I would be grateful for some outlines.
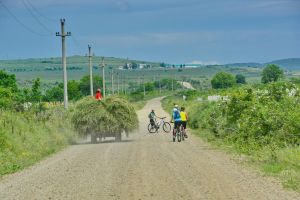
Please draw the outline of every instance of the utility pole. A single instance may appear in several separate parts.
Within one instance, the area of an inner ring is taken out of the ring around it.
[[[144,97],[146,96],[145,84],[144,75],[143,73],[143,77],[142,81],[143,85],[143,89]]]
[[[124,76],[124,83],[125,87],[124,85],[125,89],[124,87],[125,96],[127,93],[126,80],[126,76]]]
[[[121,73],[120,77],[121,87],[120,85],[121,89],[120,87],[121,95],[123,92],[123,78],[122,80],[123,76]]]
[[[117,72],[117,92],[119,96],[120,91],[120,87],[119,76],[119,72]]]
[[[114,95],[115,94],[114,85],[114,73],[112,68],[111,73],[111,78],[112,84],[111,82],[112,86],[112,94]]]
[[[172,82],[171,87],[172,87],[171,89],[173,92],[174,88],[174,80],[172,76]]]
[[[161,95],[161,79],[160,75],[158,76],[159,82],[159,91]]]
[[[61,25],[61,33],[57,32],[56,31],[56,36],[60,36],[62,39],[62,57],[63,73],[64,91],[64,108],[67,109],[68,107],[68,97],[67,80],[67,75],[66,58],[66,54],[65,41],[65,37],[67,36],[71,36],[71,32],[69,32],[65,33],[64,24],[65,26],[65,19],[60,19]]]
[[[103,82],[102,80],[103,84],[103,96],[105,99],[106,93],[106,91],[105,84],[106,86],[105,81],[105,72],[104,68],[105,66],[104,61],[104,57],[102,57],[101,60],[101,64],[100,65],[102,68],[102,76]]]
[[[92,70],[93,72],[92,65],[92,58],[91,47],[92,46],[88,45],[88,55],[89,67],[90,83],[90,95],[92,96],[94,95],[93,90],[93,75]]]

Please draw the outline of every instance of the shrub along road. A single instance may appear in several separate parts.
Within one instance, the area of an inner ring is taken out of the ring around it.
[[[187,200],[204,199],[247,199],[264,200],[268,199],[279,200],[300,199],[300,195],[293,192],[285,191],[277,182],[270,178],[261,177],[258,173],[250,171],[237,164],[227,155],[222,152],[213,149],[196,137],[192,136],[186,141],[173,143],[170,134],[161,133],[155,134],[148,134],[146,127],[148,121],[147,116],[150,109],[154,108],[159,116],[167,115],[162,109],[158,98],[149,101],[143,109],[138,112],[140,123],[140,130],[130,136],[130,138],[119,143],[108,142],[94,145],[88,144],[74,145],[51,157],[42,161],[34,166],[17,173],[3,177],[0,183],[0,199],[73,199],[144,199],[182,199]]]

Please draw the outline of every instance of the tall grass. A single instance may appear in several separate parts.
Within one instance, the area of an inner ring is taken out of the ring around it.
[[[68,113],[58,107],[54,109],[39,113],[35,113],[29,112],[21,113],[6,111],[2,111],[0,114],[0,176],[6,174],[14,172],[32,164],[40,160],[44,157],[58,151],[68,144],[73,142],[74,137],[74,133],[70,125]]]

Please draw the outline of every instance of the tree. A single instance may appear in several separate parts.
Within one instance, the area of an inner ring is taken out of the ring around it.
[[[3,109],[7,109],[12,107],[13,103],[12,99],[13,95],[12,91],[10,90],[12,89],[2,87],[1,85],[0,88],[0,108]]]
[[[16,78],[14,74],[10,75],[5,72],[6,71],[0,70],[0,86],[4,87],[5,88],[10,88],[13,92],[17,91],[17,87]]]
[[[278,66],[274,64],[269,64],[271,65],[267,65],[263,70],[262,75],[262,80],[261,78],[262,83],[276,82],[277,81],[281,78],[283,77],[283,70]]]
[[[72,81],[68,81],[68,96],[69,100],[79,100],[82,96],[82,94],[79,88],[79,84],[80,86],[79,82],[78,82],[74,80],[70,80]]]
[[[153,91],[155,87],[153,82],[148,82],[146,83],[145,84],[145,90],[148,91]]]
[[[134,62],[131,63],[132,69],[137,69],[138,68],[138,64]]]
[[[61,83],[62,87],[60,86],[56,86],[46,91],[46,92],[43,98],[44,101],[48,101],[49,102],[54,101],[58,101],[62,102],[64,98],[63,93],[64,92],[63,89],[63,83],[62,85]]]
[[[235,76],[236,82],[236,83],[241,84],[246,84],[246,80],[244,75],[240,74],[238,74]]]
[[[211,83],[213,88],[215,89],[224,88],[228,88],[234,86],[236,82],[235,77],[231,74],[224,72],[220,72],[218,73],[212,78]]]
[[[39,102],[41,100],[42,96],[41,87],[41,83],[40,78],[36,78],[38,79],[34,80],[34,82],[32,86],[31,93],[32,91],[32,95],[30,96],[32,96],[31,100],[34,102]]]
[[[87,96],[90,95],[90,79],[89,75],[87,75],[83,77],[80,80],[79,85],[79,89],[81,93],[83,96]],[[95,92],[97,88],[102,88],[102,77],[98,76],[93,76],[93,87]]]
[[[160,67],[165,68],[166,66],[166,65],[163,61],[161,64],[160,62]]]

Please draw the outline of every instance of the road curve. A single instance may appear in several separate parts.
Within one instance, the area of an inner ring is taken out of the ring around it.
[[[61,199],[80,200],[84,199],[111,200],[146,200],[150,199],[159,200],[181,199],[186,200],[213,200],[217,199],[248,200],[291,200],[300,199],[300,194],[286,191],[273,179],[262,177],[257,173],[249,171],[231,160],[229,156],[220,151],[213,149],[198,138],[190,136],[187,141],[172,143],[171,135],[162,133],[152,134],[147,133],[146,126],[148,121],[147,116],[150,109],[154,108],[160,116],[168,116],[161,108],[159,99],[152,99],[143,109],[138,112],[140,123],[140,130],[129,138],[119,143],[107,142],[93,145],[89,144],[73,145],[29,168],[17,173],[3,177],[0,183],[0,200],[15,199],[29,200],[54,199]]]

